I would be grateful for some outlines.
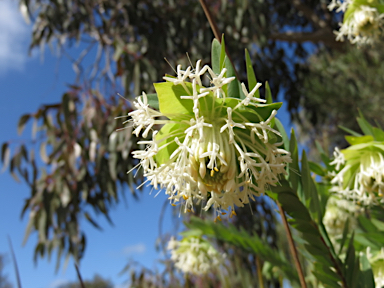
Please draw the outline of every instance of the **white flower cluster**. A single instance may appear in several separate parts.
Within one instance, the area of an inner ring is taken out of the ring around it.
[[[339,31],[335,31],[337,41],[344,41],[345,36],[351,43],[364,44],[372,44],[381,36],[384,23],[384,14],[379,13],[376,7],[354,3],[357,1],[349,0],[343,1],[337,0],[333,0],[328,6],[329,10],[334,10],[336,7],[336,13],[341,11],[348,15],[340,25]],[[347,12],[351,9],[351,13]]]
[[[355,155],[356,155],[352,161],[346,161],[343,153],[338,150],[335,150],[335,160],[329,164],[336,165],[337,174],[334,177],[331,182],[334,186],[331,191],[336,192],[348,199],[355,200],[364,205],[369,205],[373,204],[384,203],[384,159],[383,154],[379,152],[360,149],[362,150],[355,149]]]
[[[323,220],[325,226],[329,235],[335,240],[336,240],[342,237],[342,234],[348,218],[349,220],[349,232],[356,226],[357,222],[356,217],[363,212],[363,208],[358,205],[352,201],[340,198],[335,195],[331,195],[327,202],[325,213]]]
[[[184,238],[180,241],[175,240],[174,238],[171,238],[168,244],[168,249],[171,253],[171,259],[175,264],[176,268],[185,273],[190,273],[194,275],[201,275],[206,274],[215,270],[219,266],[223,264],[225,259],[225,254],[220,253],[207,241],[200,237],[195,237],[193,236]]]
[[[200,59],[193,70],[190,66],[182,71],[180,64],[177,68],[177,77],[163,77],[174,86],[183,87],[185,94],[180,96],[178,101],[193,101],[190,113],[179,113],[175,111],[166,115],[149,107],[145,92],[134,104],[136,110],[128,114],[135,128],[134,132],[137,136],[143,130],[142,136],[147,137],[148,133],[158,124],[164,125],[160,131],[153,131],[152,140],[138,142],[146,145],[146,149],[133,152],[133,157],[139,159],[147,181],[156,188],[164,189],[174,207],[180,202],[185,205],[185,211],[193,211],[194,202],[203,202],[205,211],[213,206],[218,214],[216,219],[221,220],[220,215],[227,214],[222,211],[231,208],[230,216],[235,215],[234,206],[242,207],[254,197],[264,192],[267,186],[276,184],[279,180],[279,174],[284,173],[286,164],[291,161],[290,153],[278,147],[283,143],[273,143],[270,138],[281,134],[270,126],[277,112],[273,110],[267,119],[259,117],[259,122],[249,120],[247,115],[259,115],[249,107],[269,106],[264,100],[253,96],[261,85],[259,82],[249,93],[243,83],[241,87],[246,99],[231,98],[227,93],[227,86],[235,77],[225,78],[226,71],[225,67],[218,76],[208,65],[201,68]],[[158,154],[164,149],[168,149],[171,156],[160,162]],[[204,87],[201,78],[207,73],[212,86]],[[162,104],[160,99],[160,111],[162,111]],[[234,104],[230,107],[229,102]]]

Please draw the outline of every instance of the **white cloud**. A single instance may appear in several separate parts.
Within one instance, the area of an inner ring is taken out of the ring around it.
[[[23,19],[18,7],[17,1],[7,0],[0,0],[0,75],[11,70],[15,70],[19,71],[23,70],[28,54],[29,33],[30,30]]]
[[[126,246],[122,249],[124,255],[141,254],[142,254],[146,251],[146,247],[144,243],[138,243],[133,245],[127,246]]]
[[[70,282],[69,280],[61,279],[58,279],[54,280],[54,281],[50,283],[49,288],[57,288],[61,286],[62,285],[69,284]]]

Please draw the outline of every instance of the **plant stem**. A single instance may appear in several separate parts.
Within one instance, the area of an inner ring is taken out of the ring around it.
[[[75,265],[74,263],[75,267],[78,278],[81,288],[85,288],[84,281],[83,283],[82,277],[79,270],[78,266],[75,262]]]
[[[302,288],[307,288],[307,286],[305,282],[305,278],[303,272],[298,256],[298,255],[292,236],[287,220],[285,213],[283,209],[279,203],[277,203],[284,227],[286,231],[288,239],[290,250],[291,253],[297,270],[300,282]]]
[[[265,288],[262,275],[262,268],[260,260],[258,256],[256,256],[256,264],[258,277],[259,287],[261,288]]]
[[[210,12],[206,3],[205,0],[200,0],[200,3],[203,9],[211,28],[216,39],[221,43],[221,39],[220,35],[219,30],[215,21],[211,13]],[[226,46],[225,51],[226,49],[226,54],[232,65],[237,79],[240,80],[236,69],[231,57],[230,56]]]

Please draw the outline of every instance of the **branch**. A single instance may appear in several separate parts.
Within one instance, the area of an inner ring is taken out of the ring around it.
[[[307,18],[313,23],[315,27],[320,29],[328,26],[326,22],[317,15],[314,10],[309,7],[301,2],[300,0],[291,0],[292,4],[294,5],[296,9],[302,12],[306,18]]]
[[[275,33],[270,35],[268,39],[276,40],[292,42],[300,43],[307,42],[315,42],[313,43],[321,42],[328,46],[329,46],[338,50],[343,50],[346,45],[342,42],[336,41],[335,36],[330,30],[326,28],[322,28],[317,31],[313,32],[294,32],[290,31],[283,33]]]
[[[291,254],[293,258],[296,269],[297,270],[301,286],[301,288],[307,288],[307,286],[305,282],[305,278],[299,259],[296,247],[295,246],[289,226],[285,214],[285,212],[282,207],[279,203],[277,203],[282,220],[284,228],[287,234],[288,241]]]

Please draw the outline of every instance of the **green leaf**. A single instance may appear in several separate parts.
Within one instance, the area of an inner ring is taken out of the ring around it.
[[[228,84],[227,89],[227,97],[243,99],[245,98],[245,96],[241,88],[240,82],[235,78],[235,79]],[[229,58],[227,56],[224,61],[225,65],[226,70],[227,68],[226,76],[227,78],[232,77],[236,77],[236,73],[234,68]]]
[[[339,255],[342,252],[344,245],[345,244],[348,237],[349,228],[349,224],[350,220],[351,219],[347,218],[346,222],[345,222],[342,234],[342,237],[339,243],[339,248],[340,246],[338,253]]]
[[[357,120],[358,123],[361,129],[365,135],[370,135],[374,136],[372,127],[369,123],[369,122],[365,120],[365,118],[361,117],[363,118],[358,117]]]
[[[17,130],[19,135],[21,135],[25,127],[26,122],[31,118],[31,115],[29,114],[25,114],[21,116],[18,123],[18,128]]]
[[[159,111],[172,120],[175,117],[180,117],[180,114],[185,114],[193,116],[193,101],[186,99],[181,99],[180,96],[186,96],[192,94],[192,84],[188,82],[185,83],[187,88],[190,89],[190,94],[185,90],[182,85],[175,85],[171,82],[164,82],[160,83],[153,83],[158,96],[159,104]]]
[[[224,33],[222,36],[221,43],[220,60],[220,68],[218,72],[216,73],[219,74],[224,67],[225,65],[226,51],[224,37]]]
[[[10,150],[9,145],[6,141],[5,143],[3,143],[1,150],[1,161],[3,162],[3,166],[1,170],[1,172],[4,172],[7,168],[9,166],[10,160]]]
[[[360,137],[352,136],[345,136],[345,138],[349,144],[354,145],[359,144],[366,143],[374,141],[374,137],[370,135],[366,135],[364,136],[358,136]]]
[[[158,100],[157,94],[153,93],[154,94],[145,94],[147,95],[148,105],[153,108],[157,110],[159,110],[159,98]]]
[[[286,132],[283,125],[280,120],[275,117],[275,126],[276,126],[278,131],[281,133],[283,142],[284,144],[284,148],[285,150],[289,151],[290,147],[289,146],[289,141],[290,141]]]
[[[273,102],[271,90],[269,84],[267,80],[265,83],[265,91],[266,95],[265,98],[267,101],[267,103],[271,103]]]
[[[374,139],[377,141],[384,141],[384,131],[376,127],[372,127],[372,131],[374,136]]]
[[[299,189],[298,191],[300,180],[300,172],[298,156],[298,149],[294,130],[292,127],[291,131],[291,135],[289,147],[289,150],[291,154],[292,162],[288,164],[289,178],[290,183],[293,190],[300,194],[301,190],[301,188],[299,193]],[[299,195],[299,198],[302,199],[304,195]]]
[[[248,51],[246,48],[245,52],[246,60],[246,66],[248,85],[248,90],[250,91],[256,86],[257,82],[257,81],[250,56]],[[258,89],[254,94],[256,98],[260,98],[260,93]]]
[[[166,163],[169,159],[172,153],[176,150],[178,146],[176,142],[174,142],[174,138],[177,136],[182,143],[185,136],[184,132],[187,127],[187,124],[184,128],[181,123],[166,123],[160,130],[155,137],[156,141],[160,141],[158,147],[160,148],[156,156],[156,162],[160,165]],[[164,144],[167,147],[161,148]],[[173,137],[168,137],[169,135],[173,135]]]
[[[343,130],[352,135],[355,136],[360,137],[358,136],[363,136],[363,135],[352,130],[346,127],[339,125],[338,127]]]
[[[359,280],[359,286],[357,287],[370,288],[375,288],[374,276],[372,270],[370,263],[368,259],[365,254],[360,254],[360,260],[361,272]]]
[[[319,164],[311,161],[308,162],[310,170],[316,174],[323,177],[326,176],[328,171],[323,167]]]
[[[220,72],[220,64],[221,50],[221,46],[220,42],[217,39],[213,39],[211,49],[211,55],[212,71],[213,69],[214,73],[219,74]]]

